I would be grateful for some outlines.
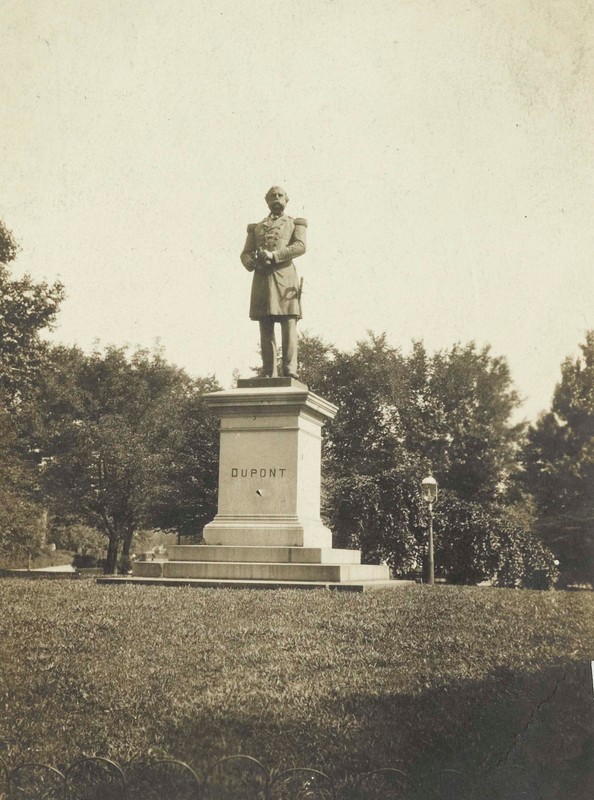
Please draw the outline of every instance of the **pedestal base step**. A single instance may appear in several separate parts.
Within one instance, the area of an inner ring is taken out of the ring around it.
[[[278,581],[290,581],[305,582],[310,581],[340,583],[359,581],[389,580],[389,567],[381,565],[297,563],[208,561],[155,561],[134,563],[132,576],[148,578],[189,578],[211,580]]]
[[[176,545],[168,547],[169,561],[223,562],[253,562],[309,564],[346,564],[359,565],[361,558],[360,550],[307,547],[263,546],[249,546],[201,545]]]
[[[381,589],[395,589],[410,585],[414,585],[414,581],[394,580],[382,580],[344,582],[318,581],[283,581],[241,580],[217,580],[182,578],[151,578],[131,576],[106,576],[97,578],[97,583],[108,585],[124,584],[177,587],[186,586],[198,588],[268,589],[276,590],[285,589],[304,589],[311,590],[318,589],[336,591],[363,592]]]

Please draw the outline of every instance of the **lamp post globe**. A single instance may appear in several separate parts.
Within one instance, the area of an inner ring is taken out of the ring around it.
[[[421,483],[422,494],[424,501],[431,505],[436,501],[438,492],[438,486],[437,482],[433,476],[431,475],[423,479]]]

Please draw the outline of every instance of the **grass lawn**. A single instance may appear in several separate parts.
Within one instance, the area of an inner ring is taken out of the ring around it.
[[[594,705],[590,661],[594,656],[594,594],[416,586],[364,594],[291,591],[256,591],[97,585],[92,581],[53,582],[7,579],[0,582],[0,730],[1,754],[11,766],[25,760],[39,760],[61,768],[82,754],[107,756],[122,764],[142,755],[169,756],[188,761],[199,773],[221,756],[242,753],[254,756],[272,768],[315,766],[340,780],[348,774],[392,765],[414,776],[442,768],[458,769],[485,780],[520,769],[548,788],[542,797],[580,797],[592,759]]]

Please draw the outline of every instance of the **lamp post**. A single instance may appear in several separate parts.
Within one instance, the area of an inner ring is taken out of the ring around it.
[[[434,585],[434,556],[433,533],[433,505],[437,498],[438,492],[438,486],[437,481],[430,475],[421,481],[422,498],[428,503],[429,513],[429,531],[428,564],[429,569],[428,584]]]

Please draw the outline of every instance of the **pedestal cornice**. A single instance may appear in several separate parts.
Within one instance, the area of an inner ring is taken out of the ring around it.
[[[321,397],[310,391],[304,385],[303,388],[294,386],[290,387],[243,387],[230,390],[211,393],[203,397],[206,403],[219,417],[238,416],[249,414],[256,416],[263,415],[279,414],[304,413],[317,419],[321,422],[333,419],[338,411],[338,407]]]

